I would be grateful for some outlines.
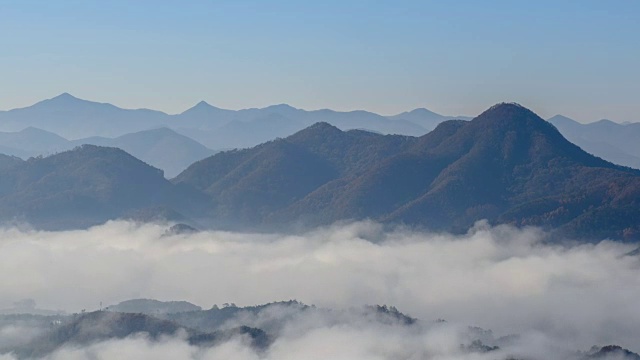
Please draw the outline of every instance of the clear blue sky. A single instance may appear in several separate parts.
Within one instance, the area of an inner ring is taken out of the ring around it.
[[[0,110],[23,106],[65,92],[84,98],[130,108],[148,107],[176,114],[202,100],[221,107],[234,109],[284,103],[306,109],[329,108],[340,110],[365,109],[386,115],[423,106],[440,113],[473,115],[499,101],[517,101],[546,117],[559,113],[587,122],[606,117],[618,121],[640,121],[640,0],[470,1],[331,1],[235,1],[58,0],[54,1],[0,0]]]

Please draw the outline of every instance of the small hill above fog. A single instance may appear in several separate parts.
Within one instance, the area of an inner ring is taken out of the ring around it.
[[[7,349],[0,349],[0,354],[9,352],[21,359],[43,358],[64,347],[73,348],[81,348],[104,341],[111,341],[141,334],[151,341],[159,341],[164,337],[181,336],[188,344],[205,347],[214,346],[237,337],[243,337],[248,341],[248,345],[258,349],[266,347],[269,341],[266,334],[262,330],[251,328],[245,326],[205,333],[188,328],[172,321],[165,320],[144,314],[97,311],[89,313],[78,314],[65,318],[61,324],[51,324],[44,334],[25,344]]]

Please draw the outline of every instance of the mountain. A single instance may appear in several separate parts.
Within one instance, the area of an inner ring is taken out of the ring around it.
[[[176,313],[202,310],[200,307],[185,301],[169,301],[165,302],[151,299],[130,299],[108,307],[108,311],[126,313],[140,313],[152,315],[157,314],[171,314]]]
[[[41,228],[68,228],[83,227],[120,217],[144,220],[172,219],[181,222],[204,221],[206,226],[247,229],[284,229],[328,224],[338,220],[371,218],[383,222],[421,226],[435,230],[466,231],[476,220],[487,219],[492,223],[508,223],[520,226],[533,225],[555,230],[559,234],[597,240],[607,237],[637,241],[640,237],[640,226],[636,220],[640,215],[640,171],[616,165],[589,154],[563,137],[556,127],[518,104],[498,104],[470,121],[451,120],[440,123],[433,131],[422,136],[386,135],[364,130],[344,130],[325,122],[316,123],[285,138],[279,138],[251,148],[221,152],[194,163],[169,182],[163,177],[163,173],[119,149],[88,145],[43,158],[34,158],[24,162],[8,157],[3,158],[3,175],[0,179],[0,220],[26,220]],[[207,149],[167,129],[157,129],[111,139],[95,138],[82,140],[126,148],[149,162],[176,161],[196,152],[204,157]],[[271,109],[287,115],[303,111],[281,104]],[[343,113],[349,120],[370,115]],[[249,109],[248,112],[261,112],[265,109]]]
[[[51,324],[44,334],[25,344],[6,349],[0,349],[0,354],[5,354],[10,352],[19,359],[26,359],[47,358],[54,352],[63,347],[78,348],[91,345],[103,341],[122,339],[138,334],[143,334],[151,341],[157,341],[172,336],[182,336],[189,345],[204,347],[210,347],[230,340],[236,337],[244,337],[250,346],[256,349],[266,348],[269,344],[267,336],[262,330],[242,326],[234,328],[205,333],[186,328],[174,322],[143,314],[96,311],[75,316],[71,319],[62,319],[68,322],[57,325]]]
[[[241,227],[250,224],[267,224],[271,215],[303,199],[323,185],[335,180],[345,179],[364,171],[370,166],[390,155],[406,149],[416,139],[407,136],[391,135],[385,136],[365,131],[355,130],[344,132],[327,123],[318,123],[285,139],[280,139],[263,144],[253,148],[223,152],[194,164],[173,180],[176,184],[187,184],[208,194],[217,208],[214,217],[220,226],[234,224]]]
[[[386,117],[366,111],[353,111],[343,112],[326,109],[308,111],[283,104],[274,105],[263,108],[232,110],[218,108],[203,101],[179,114],[171,115],[158,111],[146,109],[124,109],[110,104],[84,100],[65,93],[51,99],[45,100],[28,107],[6,111],[0,111],[0,131],[16,133],[30,127],[36,128],[57,134],[67,139],[76,139],[98,137],[114,138],[130,133],[165,127],[196,140],[211,149],[224,149],[250,147],[277,137],[286,137],[317,122],[327,122],[343,130],[364,129],[385,134],[397,134],[419,136],[434,128],[437,123],[453,118],[436,114],[425,109],[420,109],[390,117]],[[8,147],[5,152],[24,157],[33,154],[32,150],[20,153],[24,148],[4,145],[0,142],[0,151],[3,145]],[[66,150],[55,147],[55,151]],[[51,145],[45,151],[50,151]]]
[[[621,124],[606,120],[601,120],[593,123],[583,124],[561,115],[557,115],[547,120],[557,127],[560,132],[569,140],[581,147],[588,152],[614,163],[635,168],[640,170],[640,143],[638,140],[640,137],[640,123],[629,123]]]
[[[635,353],[616,345],[609,345],[599,348],[595,347],[587,354],[587,358],[592,359],[613,359],[636,360],[640,360],[640,354]]]
[[[154,168],[119,149],[84,145],[73,150],[42,158],[33,158],[17,164],[3,172],[0,184],[0,219],[7,221],[27,221],[36,227],[48,229],[79,228],[102,223],[107,220],[121,217],[130,212],[143,209],[169,208],[188,215],[193,211],[197,214],[202,204],[201,195],[191,190],[175,186],[165,179],[161,170]]]
[[[205,130],[198,128],[176,128],[176,131],[198,141],[208,147],[214,149],[223,149],[244,148],[251,147],[278,137],[290,135],[312,124],[311,122],[305,121],[297,118],[293,119],[275,113],[259,114],[252,115],[256,118],[251,118],[244,121],[236,120],[230,121],[219,127],[211,130]]]
[[[216,153],[203,145],[192,139],[167,128],[157,128],[123,135],[112,139],[108,138],[96,137],[77,140],[71,143],[78,144],[89,144],[119,148],[142,160],[147,163],[164,171],[167,178],[174,177],[193,163]]]
[[[85,144],[120,148],[153,166],[162,169],[167,177],[174,177],[192,163],[216,153],[196,141],[167,128],[159,128],[127,134],[114,138],[109,138],[96,136],[72,141],[66,139],[56,134],[40,129],[30,127],[17,132],[0,132],[0,153],[20,157],[24,159],[36,156],[45,156],[72,149],[77,146]]]
[[[24,161],[18,157],[1,154],[0,155],[0,171],[5,172],[3,171],[8,171],[15,167],[19,165]]]
[[[169,116],[163,112],[145,109],[132,110],[119,108],[111,104],[95,102],[79,99],[67,93],[64,93],[51,99],[45,100],[28,107],[0,112],[0,129],[4,131],[19,131],[28,127],[34,127],[58,134],[68,139],[74,139],[91,136],[117,136],[128,133],[165,125],[169,120]]]
[[[210,130],[218,128],[234,120],[235,111],[217,108],[204,101],[202,101],[191,108],[176,116],[179,124],[175,125],[182,128],[206,130]]]
[[[640,171],[615,165],[587,153],[564,138],[556,128],[529,110],[517,104],[498,104],[470,121],[454,120],[443,122],[433,131],[419,138],[378,134],[362,131],[344,131],[325,123],[316,124],[289,137],[272,141],[250,149],[223,152],[194,164],[174,179],[174,183],[192,186],[210,195],[218,225],[247,227],[327,224],[337,220],[370,218],[387,222],[424,226],[435,230],[466,231],[476,220],[487,219],[491,222],[559,228],[562,235],[598,239],[609,237],[632,240],[640,239],[640,227],[636,220],[640,214]]]
[[[54,133],[32,127],[28,127],[18,132],[0,132],[0,144],[4,147],[18,149],[22,152],[40,155],[68,149],[68,140]],[[14,155],[18,156],[18,154],[9,154]]]
[[[207,146],[214,149],[242,148],[254,146],[272,139],[291,135],[317,122],[325,122],[333,125],[343,130],[364,129],[385,134],[421,135],[427,132],[425,128],[406,120],[391,120],[374,113],[363,111],[340,112],[327,109],[310,111],[294,108],[285,104],[281,104],[259,109],[246,109],[224,114],[225,124],[215,129],[207,129],[179,127],[177,131],[195,139]]]
[[[455,117],[453,116],[447,116],[441,115],[427,109],[423,108],[419,108],[408,112],[404,112],[400,114],[392,116],[388,116],[389,119],[394,120],[403,120],[411,122],[421,126],[425,129],[429,130],[433,130],[437,125],[444,121],[449,120],[457,119],[464,120],[470,120],[470,117],[462,116]]]
[[[148,345],[141,350],[127,353],[139,356],[150,353],[157,358],[158,351],[148,352],[149,348],[164,351],[176,348],[185,352],[171,352],[172,357],[206,354],[205,349],[233,341],[232,346],[220,349],[225,358],[246,358],[245,354],[250,354],[249,358],[260,358],[262,354],[295,352],[305,354],[318,354],[318,345],[323,347],[327,332],[346,329],[361,336],[371,336],[372,331],[390,336],[394,340],[399,337],[417,341],[433,334],[455,334],[440,338],[434,343],[443,344],[444,354],[458,358],[525,359],[537,359],[541,358],[587,360],[592,359],[618,359],[639,360],[640,355],[617,345],[595,346],[583,352],[556,342],[550,349],[548,343],[537,343],[529,337],[516,334],[498,336],[491,330],[473,326],[465,327],[447,324],[445,320],[427,321],[406,315],[393,306],[375,305],[337,309],[309,306],[294,300],[242,307],[229,304],[209,309],[169,314],[149,314],[99,311],[69,315],[43,316],[25,314],[13,315],[0,315],[0,324],[8,330],[19,329],[21,337],[11,336],[0,345],[0,355],[7,358],[20,359],[79,358],[83,356],[93,359],[122,357],[121,345],[132,348],[130,343],[116,341],[126,339],[135,341],[144,340]],[[399,358],[424,358],[424,349],[396,347],[399,351],[391,349],[390,355],[399,354]],[[369,341],[363,345],[356,344],[356,358],[360,358],[357,350],[371,345]],[[159,344],[172,346],[155,348]],[[66,351],[55,352],[65,347]]]
[[[20,131],[14,132],[0,132],[0,153],[19,157],[25,159],[35,156],[48,155],[73,148],[68,140],[63,138],[56,134],[40,129],[29,127]]]

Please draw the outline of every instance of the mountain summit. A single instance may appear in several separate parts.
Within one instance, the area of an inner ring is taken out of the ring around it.
[[[0,220],[24,220],[39,228],[52,229],[79,228],[100,224],[107,220],[122,217],[130,212],[151,209],[167,208],[188,213],[199,206],[201,196],[187,190],[176,187],[164,178],[161,170],[150,166],[120,149],[90,145],[83,145],[72,150],[42,158],[34,158],[14,164],[9,171],[5,171],[0,185]]]
[[[637,237],[639,228],[635,220],[640,211],[636,199],[640,190],[640,171],[615,165],[587,153],[564,138],[555,127],[524,107],[514,103],[501,103],[490,108],[471,121],[446,121],[430,133],[419,138],[382,135],[359,131],[343,132],[328,124],[318,123],[289,137],[237,152],[224,152],[195,164],[176,178],[174,182],[190,184],[210,194],[219,210],[214,211],[216,218],[243,219],[249,224],[285,224],[293,220],[313,225],[330,223],[337,220],[371,218],[383,221],[418,225],[439,230],[466,231],[476,220],[487,219],[492,222],[560,228],[564,234],[573,234],[595,239],[608,236],[623,238]],[[260,202],[266,191],[278,182],[306,184],[304,188],[282,187],[265,202]],[[311,170],[289,164],[315,164]],[[306,174],[313,174],[314,182],[302,180]],[[227,196],[233,193],[242,194],[242,199]]]

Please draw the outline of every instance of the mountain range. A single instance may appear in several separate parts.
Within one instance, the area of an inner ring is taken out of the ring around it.
[[[533,225],[553,230],[559,234],[595,240],[607,237],[628,240],[640,240],[640,171],[613,164],[590,154],[568,141],[553,125],[518,104],[498,104],[470,121],[450,120],[440,123],[434,130],[423,136],[385,135],[363,130],[344,131],[322,121],[287,137],[273,140],[248,149],[224,151],[194,163],[169,182],[163,177],[163,173],[119,149],[86,145],[47,157],[22,161],[13,157],[0,158],[4,175],[0,181],[0,217],[6,221],[26,220],[38,227],[57,228],[85,226],[120,217],[144,219],[191,219],[196,226],[237,229],[289,229],[327,224],[340,220],[372,219],[391,224],[405,224],[437,230],[466,231],[475,221],[486,219],[492,224],[506,223],[520,226]]]
[[[29,127],[33,127],[55,133],[67,139],[73,140],[95,136],[116,137],[130,133],[162,127],[168,127],[193,138],[211,149],[237,148],[253,146],[276,137],[284,137],[320,121],[328,122],[344,130],[362,128],[386,134],[391,133],[419,136],[434,128],[437,123],[454,117],[440,115],[425,109],[417,109],[411,112],[388,117],[365,111],[340,112],[327,109],[310,111],[295,108],[285,104],[275,105],[260,109],[227,110],[215,107],[203,101],[180,114],[171,115],[158,111],[146,109],[123,109],[110,104],[83,100],[65,93],[51,99],[45,100],[28,107],[4,111],[0,111],[0,131],[17,132]]]
[[[569,140],[587,151],[614,163],[640,169],[640,127],[640,123],[618,123],[608,120],[601,120],[596,122],[585,124],[576,121],[567,117],[561,115],[557,115],[547,120],[557,127],[560,132]]]
[[[71,141],[51,132],[32,127],[28,127],[20,131],[14,132],[0,132],[0,153],[19,157],[25,160],[30,157],[45,156],[69,150],[81,145],[86,144],[120,148],[151,165],[164,171],[165,177],[174,177],[191,164],[217,152],[208,148],[192,139],[167,128],[159,128],[135,132],[112,138],[96,136]]]
[[[637,238],[640,191],[640,171],[616,165],[589,154],[565,139],[554,126],[517,104],[498,104],[470,121],[451,120],[443,122],[433,131],[421,137],[376,134],[364,131],[342,131],[326,123],[319,123],[284,139],[280,139],[249,149],[220,153],[194,164],[172,181],[177,184],[187,184],[209,195],[212,199],[214,219],[223,226],[244,226],[248,224],[283,225],[293,221],[309,225],[327,224],[337,220],[369,218],[385,222],[423,226],[433,230],[466,231],[476,220],[487,219],[492,223],[506,223],[561,229],[565,235],[599,238],[607,236]]]
[[[640,355],[617,345],[595,346],[586,352],[573,349],[552,349],[546,347],[544,342],[532,343],[518,335],[496,336],[493,331],[473,326],[457,329],[454,337],[451,326],[444,320],[434,321],[420,320],[404,314],[392,306],[373,305],[343,310],[309,306],[293,300],[239,308],[233,304],[204,310],[198,308],[182,312],[149,314],[130,311],[98,311],[80,314],[48,316],[24,314],[0,316],[0,324],[10,329],[23,329],[38,335],[18,341],[6,341],[0,347],[0,354],[19,359],[49,358],[64,349],[80,353],[80,349],[92,348],[92,357],[100,358],[97,345],[111,343],[124,339],[144,339],[150,344],[167,343],[169,339],[179,339],[190,346],[191,353],[198,353],[212,347],[236,340],[233,349],[241,345],[258,354],[265,354],[271,349],[285,347],[287,338],[291,339],[291,328],[296,329],[296,334],[311,334],[322,343],[328,328],[348,329],[352,331],[375,329],[392,337],[413,338],[418,337],[425,338],[433,332],[441,335],[435,340],[447,344],[445,335],[460,343],[456,356],[483,357],[488,354],[497,359],[540,359],[539,354],[550,353],[559,356],[553,358],[578,360],[597,359],[620,359],[639,360]],[[408,346],[401,354],[411,354],[412,347]],[[314,351],[308,340],[297,347],[308,346]],[[522,356],[508,355],[514,351]],[[366,346],[357,341],[355,346]],[[235,354],[228,349],[224,354]],[[444,351],[450,347],[443,346]]]
[[[365,111],[340,112],[326,109],[322,110],[308,111],[281,104],[259,109],[230,110],[218,108],[202,101],[180,114],[171,115],[158,111],[143,109],[132,110],[119,108],[114,105],[83,100],[66,93],[40,102],[28,107],[0,112],[0,153],[17,156],[26,159],[32,156],[47,155],[66,150],[82,144],[89,144],[119,147],[154,166],[164,170],[167,178],[173,177],[192,163],[220,150],[251,147],[275,138],[288,136],[318,122],[326,122],[343,130],[362,129],[385,134],[395,134],[421,136],[432,130],[441,122],[453,119],[472,120],[465,116],[446,116],[421,108],[391,116],[383,116]],[[640,136],[640,123],[620,124],[607,120],[583,124],[558,114],[548,120],[556,126],[564,136],[590,153],[617,164],[640,168],[640,148],[635,140]],[[138,137],[147,146],[136,144]]]

